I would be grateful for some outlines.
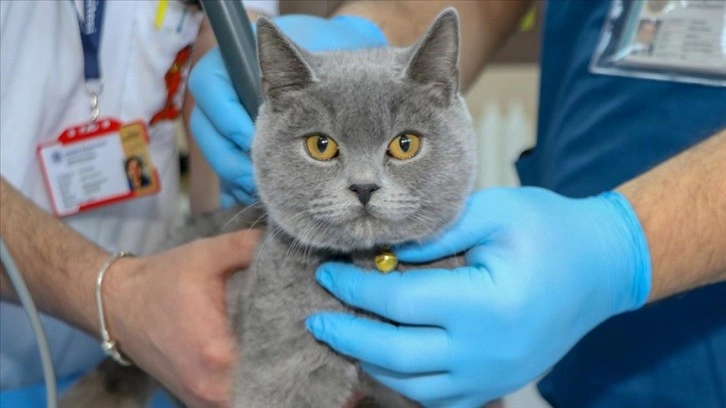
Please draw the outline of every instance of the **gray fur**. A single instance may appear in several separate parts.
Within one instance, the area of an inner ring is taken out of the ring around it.
[[[374,396],[383,407],[404,407],[416,405],[362,376],[354,362],[319,343],[303,327],[306,316],[322,310],[352,311],[316,284],[313,273],[322,262],[343,257],[370,269],[374,255],[383,247],[408,241],[427,239],[451,224],[460,212],[473,183],[475,164],[475,138],[471,119],[459,90],[458,75],[459,30],[457,13],[451,8],[442,13],[419,43],[406,49],[384,48],[346,52],[308,53],[295,45],[264,17],[257,22],[258,51],[265,99],[257,119],[252,154],[259,194],[267,214],[267,232],[250,270],[237,273],[228,283],[228,304],[233,327],[238,334],[241,359],[236,372],[235,406],[249,408],[342,408],[354,393],[362,391]],[[327,162],[310,158],[304,146],[305,136],[323,133],[339,143],[339,156]],[[389,142],[404,131],[421,135],[421,148],[417,155],[407,160],[398,160],[386,155]],[[229,215],[216,215],[202,221],[170,241],[172,245],[217,232]],[[367,205],[363,205],[349,187],[355,184],[378,184]],[[248,226],[257,214],[239,220],[237,228]],[[443,265],[453,266],[458,259],[444,260]],[[402,264],[400,272],[413,268]]]

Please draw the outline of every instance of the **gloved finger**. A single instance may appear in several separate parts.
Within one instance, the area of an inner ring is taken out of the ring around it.
[[[459,395],[451,397],[435,400],[425,400],[423,403],[426,408],[465,408],[480,407],[487,408],[487,402],[482,403],[480,400],[469,397],[465,395]]]
[[[275,18],[275,24],[289,37],[294,40],[296,44],[308,51],[312,52],[346,50],[352,50],[362,48],[386,46],[387,41],[383,32],[377,25],[366,19],[355,16],[336,16],[329,19],[324,19],[316,16],[300,15],[287,15]],[[330,27],[321,33],[321,26]],[[336,26],[341,27],[336,30],[329,29]]]
[[[252,120],[241,104],[235,92],[218,48],[214,48],[207,53],[197,64],[190,74],[189,83],[190,90],[195,100],[195,107],[199,108],[218,131],[222,135],[236,144],[238,148],[246,152],[250,150],[251,142],[254,135],[254,125]],[[201,138],[206,135],[201,134],[197,135],[195,130],[195,137]]]
[[[407,273],[394,272],[383,274],[373,271],[366,271],[346,263],[331,262],[320,265],[315,277],[321,285],[339,299],[348,305],[368,311],[398,323],[405,324],[443,327],[451,318],[449,305],[463,294],[471,290],[466,288],[471,286],[471,278],[465,274],[439,269],[428,269]]]
[[[306,325],[316,339],[328,344],[337,351],[360,361],[378,366],[400,374],[410,374],[440,372],[445,371],[450,354],[450,343],[447,333],[442,328],[398,326],[387,323],[344,313],[323,312],[308,317]]]
[[[481,198],[483,191],[470,196],[462,213],[454,224],[433,239],[419,243],[412,242],[392,247],[392,250],[402,262],[420,263],[429,262],[466,251],[476,245],[485,244],[491,233],[495,231],[499,224],[491,222],[487,212],[487,208],[483,206]]]
[[[197,144],[214,170],[223,180],[239,185],[245,181],[250,179],[251,183],[247,188],[252,189],[254,184],[253,177],[252,163],[250,158],[231,141],[218,133],[216,129],[201,110],[195,106],[191,114],[190,123]]]
[[[451,400],[456,389],[456,384],[452,384],[451,376],[445,372],[434,372],[418,375],[403,374],[394,372],[381,367],[365,363],[360,364],[361,369],[377,381],[412,400],[417,401],[423,404],[427,407],[436,406],[451,406]],[[443,401],[447,401],[450,405],[441,405]]]
[[[232,207],[237,204],[237,202],[233,194],[229,191],[221,190],[220,193],[220,207],[223,209],[228,209]]]
[[[221,182],[220,197],[220,206],[223,208],[229,208],[237,204],[250,205],[257,203],[259,200],[254,189],[254,178],[251,176],[246,176],[242,178],[243,182],[238,184],[234,184],[227,182]]]
[[[246,206],[255,204],[260,200],[255,196],[247,193],[242,190],[233,190],[233,195],[235,202]]]

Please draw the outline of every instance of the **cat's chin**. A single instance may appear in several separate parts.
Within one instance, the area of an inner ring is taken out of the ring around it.
[[[343,254],[348,254],[364,252],[378,251],[378,250],[402,243],[407,241],[390,242],[376,241],[371,240],[369,241],[360,241],[350,245],[342,244],[339,242],[331,242],[318,245],[313,244],[313,246],[320,250],[333,252]]]
[[[328,227],[336,233],[326,235],[324,240],[318,236],[306,242],[311,246],[321,249],[344,253],[361,252],[369,251],[400,244],[414,240],[425,238],[409,231],[406,231],[396,227],[398,224],[390,222],[383,222],[380,220],[370,220],[366,222],[359,221]]]
[[[393,240],[384,238],[380,239],[372,237],[363,237],[349,236],[343,239],[320,240],[316,240],[306,243],[310,246],[320,250],[330,251],[344,253],[362,252],[369,251],[379,248],[392,246],[408,241],[406,240]]]

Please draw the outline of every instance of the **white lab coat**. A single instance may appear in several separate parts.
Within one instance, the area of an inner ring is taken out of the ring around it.
[[[43,209],[50,210],[49,201],[35,154],[38,143],[55,139],[64,128],[87,121],[89,117],[89,102],[83,74],[83,61],[78,22],[80,1],[47,1],[0,1],[0,172],[2,176]],[[101,117],[111,116],[124,121],[143,120],[148,124],[151,117],[163,107],[168,96],[164,77],[180,50],[195,41],[203,15],[175,1],[168,2],[162,26],[158,29],[155,24],[159,3],[155,1],[123,1],[107,1],[100,48],[100,63],[104,86],[100,98]],[[141,255],[156,250],[175,222],[179,173],[175,140],[176,124],[168,119],[150,127],[150,154],[161,178],[161,191],[156,195],[110,206],[66,218],[66,223],[89,239],[110,251],[129,250]],[[33,333],[21,306],[0,301],[0,388],[5,389],[42,382],[42,368]],[[103,358],[98,341],[55,319],[43,315],[43,321],[49,336],[52,356],[57,376],[61,378],[90,369]],[[277,1],[250,1],[247,5],[269,14],[276,14]],[[179,92],[173,98],[179,107],[184,93]]]

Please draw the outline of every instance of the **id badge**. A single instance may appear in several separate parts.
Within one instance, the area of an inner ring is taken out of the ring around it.
[[[614,0],[601,34],[599,43],[590,65],[591,72],[595,73],[694,83],[716,86],[726,86],[726,0]]]
[[[151,159],[148,146],[149,140],[145,125],[141,121],[124,124],[112,118],[101,118],[96,121],[65,129],[56,140],[41,144],[37,148],[37,154],[54,214],[61,217],[70,215],[96,208],[157,193],[161,187],[158,172]]]

